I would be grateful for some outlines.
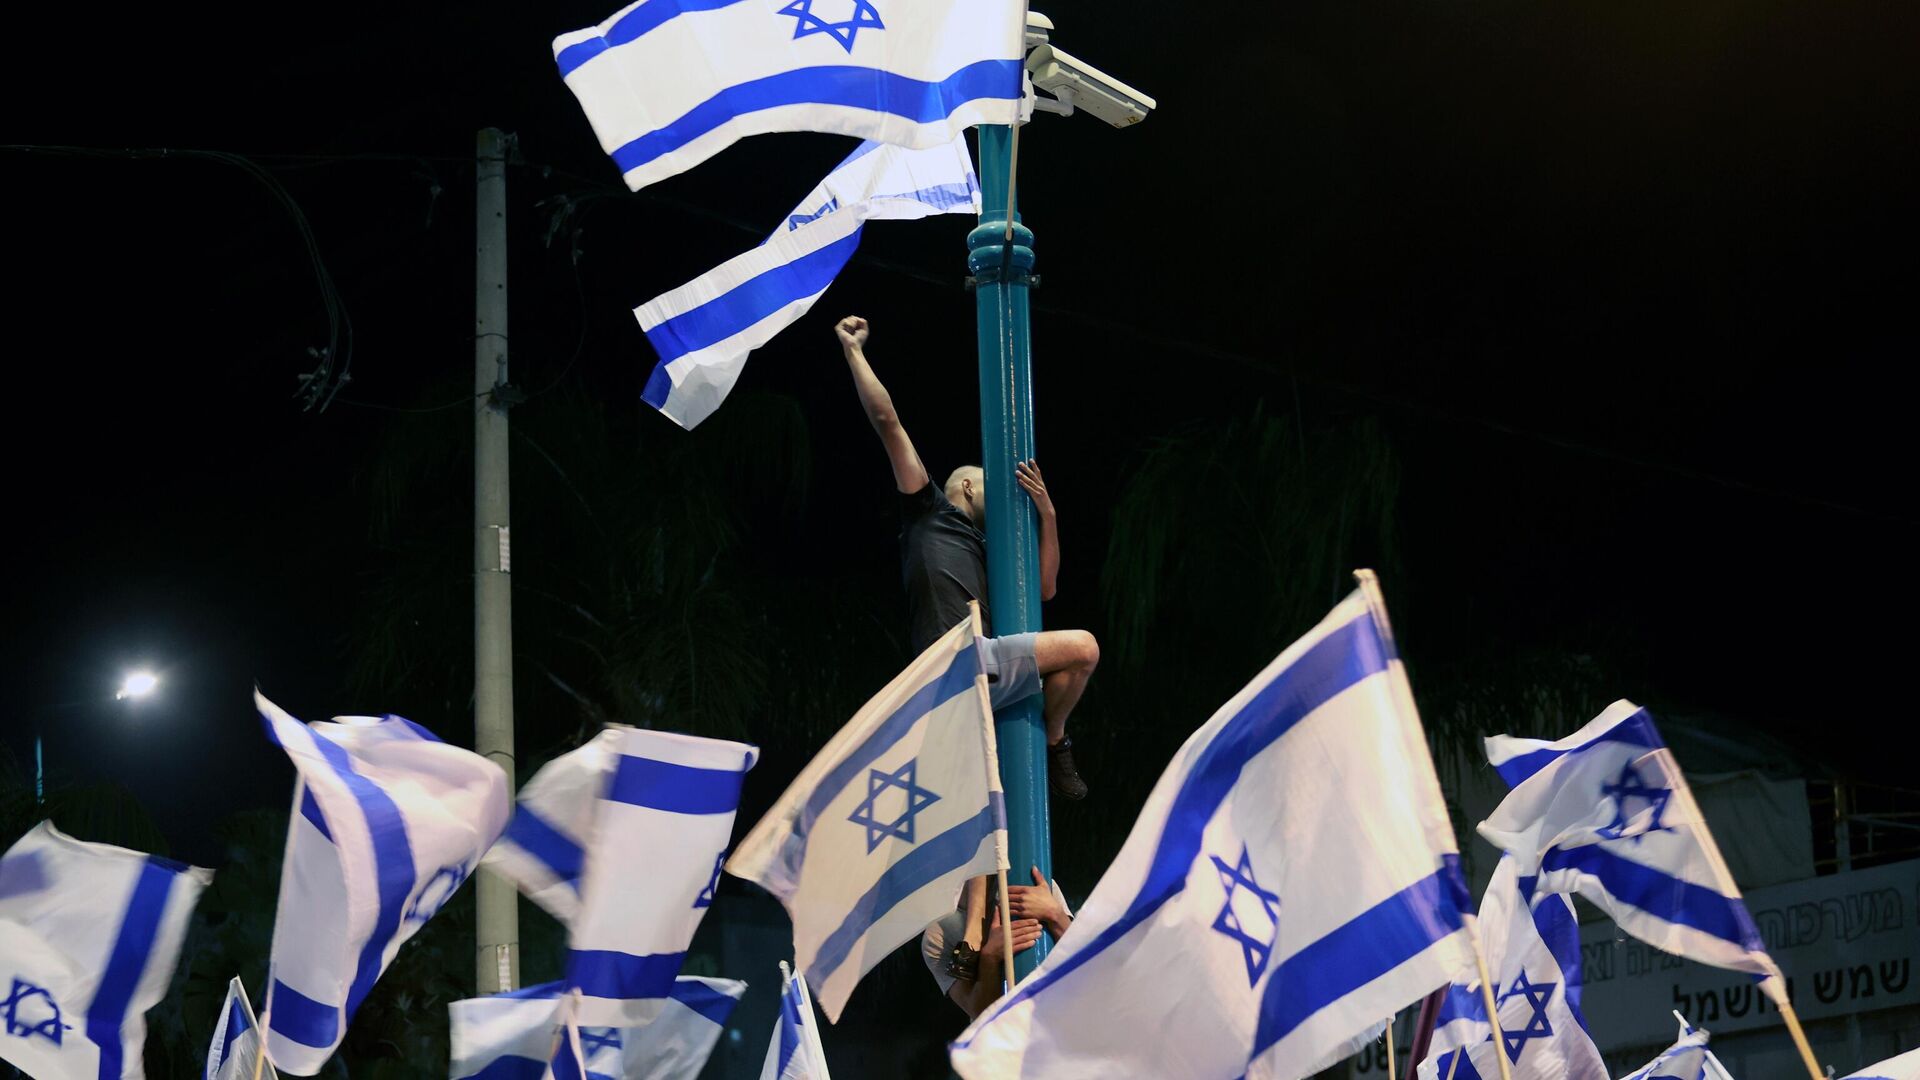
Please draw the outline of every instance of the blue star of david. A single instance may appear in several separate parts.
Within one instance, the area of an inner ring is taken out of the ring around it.
[[[797,18],[794,41],[813,34],[825,33],[840,43],[849,54],[853,51],[857,33],[863,29],[886,30],[871,0],[852,0],[852,16],[841,22],[828,22],[812,11],[812,6],[818,0],[794,0],[777,13]]]
[[[1216,868],[1226,893],[1222,909],[1211,928],[1236,941],[1242,947],[1250,985],[1256,984],[1270,957],[1273,941],[1277,933],[1279,896],[1262,888],[1254,877],[1247,849],[1244,845],[1236,864],[1231,866],[1218,856],[1209,856]],[[1256,899],[1274,929],[1263,938],[1250,934],[1242,924],[1233,906],[1235,891],[1243,888]]]
[[[1653,812],[1648,827],[1632,834],[1636,840],[1645,833],[1661,831],[1665,829],[1660,820],[1672,795],[1671,789],[1648,785],[1631,760],[1624,764],[1617,781],[1602,786],[1602,794],[1615,801],[1615,813],[1614,820],[1597,832],[1606,839],[1620,839],[1625,835],[1631,816],[1627,804],[1629,799],[1636,799],[1652,807]]]
[[[583,1056],[591,1057],[603,1049],[621,1050],[623,1046],[618,1029],[612,1027],[596,1029],[583,1027],[579,1031]]]
[[[1554,1034],[1546,1015],[1546,1009],[1557,987],[1557,983],[1534,984],[1523,971],[1509,988],[1497,997],[1496,1006],[1504,1006],[1505,1002],[1517,996],[1523,997],[1532,1012],[1523,1027],[1515,1031],[1503,1022],[1501,1034],[1510,1062],[1518,1064],[1526,1042],[1532,1039],[1549,1038]]]
[[[691,906],[696,909],[710,907],[713,902],[717,885],[727,852],[723,851],[717,856],[710,880]]]
[[[886,837],[895,837],[914,844],[914,818],[917,813],[941,797],[916,783],[917,758],[908,761],[891,774],[875,768],[869,770],[869,791],[866,799],[857,805],[847,820],[867,828],[867,852],[872,853]],[[875,800],[890,788],[900,788],[906,796],[905,807],[897,818],[890,822],[882,822],[875,817]]]
[[[25,1039],[37,1036],[48,1040],[56,1046],[62,1045],[62,1033],[72,1027],[62,1022],[62,1014],[56,1001],[46,989],[26,982],[16,976],[12,980],[10,995],[0,1006],[3,1013],[6,1035]],[[21,1017],[22,1007],[36,998],[44,1002],[46,1018],[36,1022]]]
[[[463,866],[453,866],[441,869],[428,882],[404,913],[404,920],[410,923],[424,923],[441,910],[457,891],[466,878],[468,870]]]

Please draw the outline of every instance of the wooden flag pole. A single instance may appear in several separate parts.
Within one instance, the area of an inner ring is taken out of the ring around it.
[[[1003,867],[997,871],[998,898],[997,903],[1002,928],[1004,975],[1008,991],[1012,990],[1017,982],[1012,945],[1012,924],[1009,899],[1007,870]],[[974,681],[984,717],[984,735],[987,752],[986,759],[990,790],[999,781],[997,750],[994,732],[991,700],[984,669],[977,673]],[[976,641],[983,636],[983,622],[979,601],[969,601],[971,624]]]
[[[1481,946],[1477,928],[1477,920],[1472,916],[1465,916],[1464,921],[1468,929],[1469,941],[1475,960],[1491,1031],[1491,1040],[1494,1045],[1494,1055],[1502,1080],[1512,1080],[1511,1072],[1504,1046],[1503,1034],[1499,1022],[1497,1002],[1491,977]]]
[[[1468,1047],[1462,1047],[1456,1049],[1453,1053],[1445,1080],[1453,1080],[1457,1071],[1461,1056],[1467,1052]]]
[[[1385,1045],[1387,1060],[1387,1074],[1388,1080],[1397,1080],[1396,1058],[1393,1028],[1394,1018],[1389,1017],[1385,1029]]]
[[[1825,1080],[1825,1076],[1822,1072],[1791,1002],[1786,1000],[1783,991],[1783,999],[1779,1004],[1779,1010],[1812,1080]]]

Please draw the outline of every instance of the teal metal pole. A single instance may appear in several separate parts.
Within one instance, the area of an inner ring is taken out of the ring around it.
[[[1041,630],[1037,516],[1030,499],[1014,480],[1015,462],[1035,457],[1030,369],[1029,288],[1034,257],[1032,233],[1015,220],[1012,243],[1007,242],[1009,167],[1013,128],[981,125],[978,130],[982,210],[978,226],[969,235],[969,269],[976,283],[982,447],[987,513],[988,600],[994,636]],[[1045,734],[1039,696],[997,712],[995,725],[1009,827],[1011,884],[1031,884],[1030,866],[1052,879]],[[1024,979],[1043,959],[1051,943],[1043,934],[1037,946],[1015,957],[1016,975]]]

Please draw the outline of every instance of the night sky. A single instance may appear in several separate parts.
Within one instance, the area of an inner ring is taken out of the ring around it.
[[[1062,513],[1066,570],[1048,622],[1105,630],[1097,585],[1108,517],[1134,455],[1154,438],[1266,410],[1310,419],[1375,418],[1401,457],[1401,577],[1388,582],[1418,684],[1423,646],[1629,651],[1666,700],[1752,726],[1849,775],[1892,781],[1910,771],[1880,740],[1905,727],[1915,531],[1903,370],[1920,351],[1913,304],[1920,7],[1883,1],[1303,3],[1199,6],[1119,1],[1047,4],[1057,43],[1158,98],[1161,109],[1135,130],[1044,115],[1022,136],[1020,202],[1040,253],[1034,334],[1040,455]],[[653,357],[628,310],[754,243],[852,144],[812,134],[758,137],[640,195],[627,195],[550,60],[549,39],[609,15],[611,6],[568,0],[549,4],[149,6],[13,24],[4,142],[49,147],[221,150],[256,156],[303,207],[353,325],[352,381],[326,411],[304,411],[295,393],[327,328],[306,250],[283,206],[239,167],[203,158],[4,152],[8,476],[7,741],[23,760],[35,715],[48,727],[53,767],[73,781],[126,784],[151,808],[179,855],[217,861],[210,823],[239,808],[282,805],[291,773],[260,737],[247,694],[256,682],[299,715],[436,708],[408,697],[345,701],[345,654],[369,547],[363,482],[376,438],[410,410],[460,402],[472,374],[472,140],[488,124],[516,133],[524,163],[510,171],[512,366],[535,411],[556,381],[578,383],[636,425],[666,425],[637,399]],[[800,577],[890,555],[885,460],[857,409],[829,327],[848,312],[874,321],[873,357],[935,474],[977,456],[972,298],[962,290],[964,217],[870,228],[861,255],[809,316],[752,359],[743,385],[796,397],[813,431],[815,487],[788,573]],[[166,692],[134,713],[107,700],[122,668],[137,661],[163,669]],[[595,195],[548,241],[552,199]],[[421,721],[468,732],[457,706]],[[464,473],[434,496],[468,505]],[[1162,757],[1106,766],[1158,773]]]

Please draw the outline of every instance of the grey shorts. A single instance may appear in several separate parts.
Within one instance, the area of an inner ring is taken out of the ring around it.
[[[992,707],[996,711],[1040,692],[1042,685],[1035,654],[1038,631],[981,639],[982,660],[988,679]]]

